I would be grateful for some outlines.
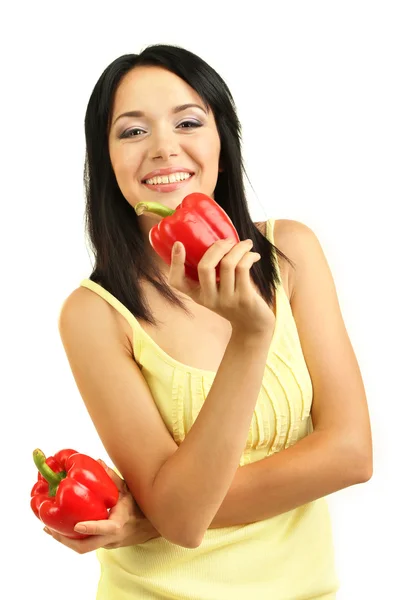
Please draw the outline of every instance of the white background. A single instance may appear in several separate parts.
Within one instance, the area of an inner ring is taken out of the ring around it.
[[[340,582],[339,600],[389,598],[393,590],[393,553],[394,525],[392,496],[394,447],[394,321],[393,300],[394,236],[393,232],[395,101],[394,78],[395,47],[393,2],[335,1],[246,2],[230,9],[231,2],[199,2],[145,2],[15,3],[2,10],[1,21],[1,309],[2,397],[1,474],[2,549],[3,553],[0,597],[14,598],[94,599],[99,572],[94,552],[81,557],[42,532],[42,527],[29,508],[30,489],[37,478],[31,452],[38,446],[48,455],[66,446],[109,461],[79,395],[58,334],[57,321],[62,302],[92,270],[83,229],[84,115],[93,86],[106,66],[123,53],[138,53],[151,43],[178,44],[200,55],[224,77],[233,93],[243,127],[245,162],[254,189],[246,185],[253,220],[289,218],[301,221],[312,227],[322,244],[334,276],[345,323],[359,362],[368,398],[374,441],[374,477],[367,483],[329,495]]]

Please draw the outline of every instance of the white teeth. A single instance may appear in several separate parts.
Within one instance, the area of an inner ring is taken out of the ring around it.
[[[152,185],[168,183],[172,183],[185,180],[190,178],[192,174],[183,172],[178,172],[180,173],[175,173],[168,176],[155,177],[147,180],[146,179],[145,183]]]

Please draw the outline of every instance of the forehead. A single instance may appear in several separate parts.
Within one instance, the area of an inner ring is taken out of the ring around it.
[[[156,112],[159,109],[170,108],[173,106],[189,102],[194,102],[204,104],[198,93],[182,79],[173,73],[160,67],[152,66],[143,66],[141,67],[136,67],[126,74],[119,85],[114,98],[114,114],[120,112],[131,110],[139,110]]]

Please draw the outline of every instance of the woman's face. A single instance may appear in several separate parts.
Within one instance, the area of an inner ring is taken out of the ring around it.
[[[161,203],[174,210],[188,193],[200,192],[213,197],[219,170],[220,140],[212,111],[207,112],[201,99],[195,90],[175,74],[160,67],[135,67],[125,75],[116,91],[109,135],[109,149],[111,161],[117,182],[123,195],[132,207],[142,201]],[[186,176],[173,174],[179,188],[172,190],[171,185],[156,185],[158,180],[151,181],[149,186],[143,182],[151,173],[169,167],[177,167],[177,174],[186,171],[194,173],[189,179],[177,182]],[[139,217],[139,223],[146,234],[162,217],[146,213]],[[124,113],[139,111],[139,115],[119,116]],[[188,104],[193,104],[198,106],[183,107]]]

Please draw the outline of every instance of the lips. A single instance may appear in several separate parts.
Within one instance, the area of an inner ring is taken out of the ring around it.
[[[143,184],[144,183],[149,179],[159,176],[164,176],[179,172],[183,173],[188,173],[193,175],[195,173],[191,170],[183,167],[177,166],[179,167],[174,167],[164,168],[155,170],[150,172],[144,176],[145,177],[141,180]]]
[[[190,177],[184,180],[174,182],[170,183],[148,184],[143,182],[143,185],[150,190],[160,193],[165,193],[174,191],[179,189],[189,184],[194,175],[195,174],[191,173]]]

